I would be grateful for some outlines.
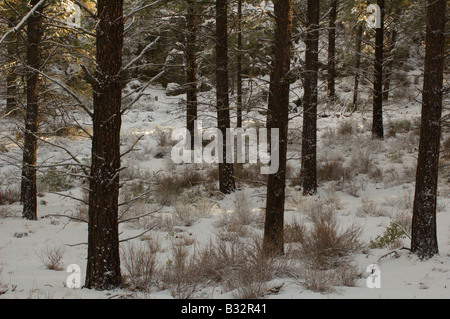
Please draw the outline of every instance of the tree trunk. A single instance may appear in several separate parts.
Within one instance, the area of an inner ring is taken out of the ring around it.
[[[38,148],[36,135],[39,129],[38,106],[38,98],[39,74],[32,69],[40,69],[41,51],[42,29],[42,7],[40,7],[28,18],[27,25],[27,47],[26,58],[27,62],[26,81],[26,87],[27,101],[25,117],[25,124],[23,154],[22,183],[21,190],[21,197],[23,204],[23,217],[29,220],[37,220],[37,193],[36,178],[37,148]],[[36,0],[32,0],[29,5],[34,6],[40,1]]]
[[[412,238],[411,251],[423,259],[428,259],[439,253],[437,240],[436,219],[437,194],[440,145],[443,90],[443,74],[445,59],[445,48],[446,0],[428,0],[426,49],[422,109],[422,116],[416,185],[413,213]]]
[[[223,156],[219,160],[219,188],[222,193],[229,194],[235,191],[236,187],[235,185],[233,164],[226,161],[227,146],[226,139],[226,130],[231,127],[230,116],[229,96],[228,93],[229,89],[228,76],[228,22],[227,24],[228,9],[227,0],[217,0],[216,3],[216,70],[217,106],[218,127],[221,131],[223,135],[223,140],[221,144],[219,140],[219,147],[223,146]]]
[[[90,289],[107,290],[122,286],[122,280],[120,266],[118,220],[119,176],[120,164],[121,97],[121,77],[123,37],[124,26],[122,17],[123,13],[123,0],[99,0],[97,4],[99,19],[97,29],[96,75],[97,83],[94,87],[94,109],[92,155],[89,206],[88,260],[87,262],[86,287]]]
[[[274,2],[274,10],[276,22],[274,64],[268,110],[268,130],[279,128],[279,147],[280,151],[279,166],[279,170],[274,174],[268,176],[266,212],[263,248],[265,253],[270,254],[284,254],[284,217],[286,174],[287,146],[290,82],[289,76],[291,53],[292,19],[293,11],[293,0],[278,0]]]
[[[357,30],[356,54],[355,73],[354,89],[353,94],[353,112],[357,111],[358,109],[358,97],[359,91],[360,71],[361,65],[362,45],[363,27],[361,23],[359,23]]]
[[[305,71],[304,106],[303,130],[302,145],[302,170],[301,172],[304,195],[314,195],[317,191],[317,117],[318,95],[318,61],[319,39],[319,26],[320,12],[319,1],[315,0],[308,0],[307,18],[308,22],[307,30],[306,43]]]
[[[243,98],[242,75],[242,52],[243,48],[242,39],[242,0],[238,0],[237,32],[238,36],[237,41],[237,71],[236,69],[237,75],[237,127],[242,129],[242,110]]]
[[[383,69],[384,37],[384,17],[385,13],[384,0],[378,0],[378,5],[381,10],[381,19],[380,23],[381,27],[376,29],[375,50],[375,62],[373,102],[373,120],[372,135],[374,139],[384,139],[383,114]]]
[[[17,113],[17,103],[16,99],[17,91],[17,77],[16,59],[15,57],[16,55],[17,37],[15,33],[12,33],[7,39],[7,60],[8,65],[7,76],[6,80],[7,84],[7,96],[6,113]],[[10,28],[16,26],[16,20],[13,14],[8,19]]]
[[[188,12],[186,16],[186,29],[187,29],[185,54],[186,60],[186,70],[187,114],[187,129],[190,133],[191,141],[191,149],[194,150],[195,132],[196,132],[195,125],[198,116],[197,113],[198,104],[197,93],[197,72],[198,68],[197,63],[197,15],[196,4],[194,0],[187,1],[188,8]]]
[[[328,35],[328,96],[330,99],[335,98],[336,94],[335,86],[336,70],[336,24],[337,14],[338,0],[332,0],[331,5],[330,17]]]
[[[394,20],[392,24],[394,25],[393,29],[390,34],[389,41],[389,47],[388,49],[389,59],[386,66],[384,86],[383,99],[386,103],[389,99],[391,85],[392,71],[394,64],[395,55],[394,52],[397,40],[397,31],[395,28],[396,23],[398,19],[397,18],[399,13],[396,13],[396,17]]]

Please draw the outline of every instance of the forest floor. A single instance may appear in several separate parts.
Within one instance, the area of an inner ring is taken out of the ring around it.
[[[286,207],[286,255],[262,262],[258,251],[262,231],[266,189],[264,179],[258,174],[260,165],[250,165],[237,171],[239,191],[231,195],[223,196],[217,192],[216,165],[192,164],[174,165],[169,156],[174,143],[170,139],[171,130],[184,125],[182,96],[168,97],[161,88],[148,88],[144,97],[123,118],[122,139],[124,152],[142,135],[135,151],[124,157],[123,187],[120,201],[125,202],[147,192],[141,199],[122,207],[120,230],[123,274],[127,284],[124,289],[104,292],[66,288],[68,265],[79,265],[83,285],[86,266],[87,246],[87,224],[61,215],[86,219],[86,206],[71,197],[86,198],[81,178],[63,176],[61,172],[45,168],[39,173],[39,221],[26,221],[21,218],[21,206],[16,203],[8,204],[5,199],[0,209],[0,298],[12,299],[19,298],[240,298],[251,297],[292,299],[309,298],[450,298],[450,196],[449,155],[443,156],[438,203],[438,235],[440,256],[424,262],[409,254],[409,240],[402,230],[410,232],[420,113],[420,103],[411,98],[397,97],[385,107],[386,140],[382,141],[371,140],[371,111],[345,114],[338,108],[324,107],[319,118],[319,195],[304,199],[299,190],[301,114],[291,114],[288,180]],[[68,160],[66,152],[52,144],[62,145],[82,162],[89,163],[90,139],[72,133],[61,136],[48,136],[40,143],[39,162],[43,166]],[[4,197],[16,195],[20,180],[20,149],[7,139],[17,130],[13,124],[3,119],[0,125],[4,150],[0,162],[0,186]],[[367,283],[367,267],[376,263],[381,271],[381,288],[369,289]],[[252,111],[244,123],[248,127],[262,127],[264,115]],[[206,102],[200,113],[204,128],[215,126],[214,112],[206,110]],[[324,251],[324,255],[314,255],[314,248],[321,248],[320,235],[327,237],[324,241],[336,246],[336,252]],[[74,166],[65,173],[82,174],[80,169]],[[212,101],[214,97],[204,93],[202,101]],[[79,123],[89,123],[88,119],[78,115]],[[340,95],[341,100],[349,100],[350,93]],[[320,233],[320,226],[325,225],[328,233]],[[361,100],[368,101],[369,97],[363,94]],[[215,256],[216,262],[204,256]]]

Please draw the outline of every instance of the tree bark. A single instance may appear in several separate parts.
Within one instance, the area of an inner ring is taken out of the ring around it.
[[[238,34],[237,43],[237,71],[236,69],[237,75],[237,127],[242,129],[242,112],[243,98],[242,75],[242,55],[243,45],[242,40],[243,42],[242,35],[242,0],[238,0],[237,29],[237,36]]]
[[[98,85],[94,85],[94,106],[92,156],[89,205],[88,261],[87,262],[86,287],[90,289],[107,290],[122,286],[122,280],[120,266],[118,220],[119,176],[120,164],[121,97],[122,88],[121,81],[122,54],[124,26],[123,21],[123,0],[98,0],[97,6],[99,19],[97,28],[96,53],[97,70],[95,75]]]
[[[384,139],[383,114],[383,81],[384,39],[384,19],[385,11],[384,0],[378,0],[377,3],[380,8],[381,12],[381,22],[380,20],[381,27],[376,29],[375,50],[374,90],[373,95],[373,118],[372,135],[374,139]]]
[[[443,95],[443,75],[445,60],[445,48],[446,0],[428,0],[427,21],[426,49],[422,109],[422,116],[415,196],[413,210],[412,240],[411,251],[416,254],[422,259],[428,259],[439,253],[437,238],[436,221],[436,215],[438,180],[441,128],[442,105]]]
[[[16,54],[17,38],[16,34],[12,33],[7,39],[7,56],[8,66],[6,82],[7,82],[7,95],[6,114],[11,112],[15,114],[17,113],[17,103],[16,99],[17,91],[17,75],[16,60],[15,56]],[[8,20],[10,27],[14,27],[16,23],[16,19],[12,13]]]
[[[336,96],[335,82],[336,76],[336,24],[337,14],[338,0],[332,0],[331,5],[330,17],[328,35],[328,97],[332,99]]]
[[[360,75],[361,63],[362,45],[363,27],[361,23],[360,22],[357,29],[356,50],[356,54],[355,73],[355,77],[353,95],[353,112],[357,111],[358,109],[358,101],[359,87]]]
[[[198,107],[197,88],[197,73],[198,69],[197,60],[197,15],[196,4],[194,0],[187,0],[188,11],[186,17],[186,29],[187,29],[185,54],[186,60],[186,71],[187,113],[187,130],[189,131],[191,139],[191,149],[194,150],[195,136],[196,132],[195,123],[198,117],[197,111]]]
[[[234,172],[233,164],[226,161],[227,146],[226,137],[226,130],[231,127],[229,98],[228,67],[228,25],[227,21],[228,13],[228,7],[227,0],[216,0],[216,73],[217,105],[217,109],[218,127],[221,131],[223,136],[223,142],[219,141],[219,148],[221,145],[223,150],[222,158],[219,159],[219,188],[222,193],[227,194],[233,193],[236,189],[234,177],[233,178]]]
[[[265,224],[263,245],[264,253],[271,254],[284,254],[284,214],[285,198],[286,176],[287,143],[289,108],[289,103],[290,83],[289,74],[290,68],[293,4],[293,0],[278,0],[274,2],[274,10],[276,22],[274,66],[273,71],[272,82],[269,101],[268,126],[269,133],[272,128],[279,128],[279,146],[280,150],[279,169],[276,173],[268,176],[268,181]]]
[[[304,92],[304,109],[303,126],[302,149],[302,165],[301,172],[304,195],[314,195],[317,191],[317,117],[318,95],[318,62],[319,40],[319,26],[320,12],[319,1],[315,0],[308,0],[307,18],[308,22],[307,27],[306,46],[305,69],[304,81],[305,85]]]
[[[40,68],[41,58],[42,22],[42,7],[39,7],[28,19],[26,32],[27,36],[26,59],[27,63],[26,80],[26,88],[27,102],[25,116],[25,129],[24,134],[23,157],[21,196],[23,204],[23,217],[29,220],[37,220],[37,193],[36,178],[37,148],[38,148],[36,135],[39,130],[39,119],[38,115],[39,109],[38,103],[39,75],[34,69],[38,70]],[[39,1],[33,0],[29,2],[33,8]]]

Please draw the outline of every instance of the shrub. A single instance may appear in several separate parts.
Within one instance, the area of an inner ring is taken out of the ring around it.
[[[351,121],[343,121],[339,126],[337,131],[339,135],[349,135],[353,134],[354,131],[353,124]]]
[[[131,243],[121,247],[121,260],[122,266],[125,271],[124,277],[127,284],[132,290],[148,291],[150,288],[153,282],[156,271],[156,252],[159,250],[158,245],[151,241],[146,241],[145,243],[139,244],[135,244]]]
[[[411,131],[413,127],[413,124],[408,120],[396,120],[394,121],[390,121],[387,125],[387,137],[395,137],[400,133],[407,133]]]
[[[0,206],[3,205],[9,205],[17,202],[20,201],[20,193],[19,189],[15,188],[11,188],[3,189],[0,188]]]
[[[38,187],[41,192],[58,192],[65,191],[69,190],[73,188],[73,181],[69,178],[56,170],[55,168],[51,168],[43,175],[39,176],[38,181]]]
[[[63,246],[57,246],[51,247],[47,246],[44,250],[41,251],[38,255],[41,261],[46,268],[52,270],[61,271],[63,268],[62,260],[64,256],[65,251],[65,247]]]
[[[335,268],[344,264],[351,253],[355,252],[360,247],[359,238],[361,234],[361,228],[355,225],[353,225],[343,231],[341,231],[335,215],[328,213],[312,215],[311,218],[312,224],[310,229],[300,228],[295,229],[300,231],[296,236],[299,241],[294,243],[304,261],[312,267],[323,270]]]
[[[383,234],[378,236],[373,240],[370,241],[369,247],[372,249],[381,249],[386,248],[393,249],[397,248],[401,246],[401,241],[399,240],[406,238],[404,231],[396,223],[390,222],[392,223],[388,226]]]

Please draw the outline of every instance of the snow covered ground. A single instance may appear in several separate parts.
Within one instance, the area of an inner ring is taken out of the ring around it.
[[[323,164],[328,161],[355,169],[360,165],[361,174],[350,180],[332,178],[321,183],[319,195],[311,199],[302,199],[295,182],[300,167],[299,146],[302,119],[299,114],[293,114],[290,130],[290,179],[286,209],[286,224],[296,221],[308,223],[308,209],[325,198],[334,198],[336,217],[342,230],[355,224],[362,228],[361,243],[364,247],[350,257],[360,274],[354,287],[339,286],[321,293],[311,291],[292,273],[277,274],[266,286],[270,291],[264,297],[271,299],[330,298],[450,298],[450,193],[448,177],[440,179],[438,233],[440,256],[425,262],[420,261],[403,248],[409,246],[408,238],[404,238],[389,247],[378,249],[369,248],[370,241],[384,234],[391,221],[407,220],[411,217],[418,138],[413,127],[420,115],[419,103],[402,99],[402,103],[388,104],[385,113],[386,126],[406,120],[413,126],[406,128],[400,127],[383,141],[372,141],[370,133],[371,116],[369,110],[345,116],[340,110],[323,112],[319,120],[319,161]],[[75,264],[81,267],[81,283],[84,283],[87,249],[87,224],[55,215],[82,216],[83,207],[74,199],[42,191],[39,198],[39,220],[34,222],[21,219],[21,206],[16,204],[0,206],[0,298],[10,299],[19,298],[174,298],[170,287],[156,286],[145,292],[127,289],[105,292],[66,288],[67,266]],[[197,215],[189,222],[180,223],[181,215],[170,219],[176,213],[173,206],[167,206],[142,222],[129,222],[120,224],[120,239],[131,238],[140,234],[152,225],[159,224],[156,228],[142,237],[126,242],[123,246],[158,238],[158,259],[162,266],[172,261],[173,242],[184,240],[186,247],[200,247],[218,236],[218,226],[234,214],[239,201],[245,200],[255,220],[244,226],[261,235],[261,209],[265,204],[265,189],[263,185],[239,183],[240,189],[236,194],[221,197],[212,188],[210,192],[198,186],[175,195],[176,199],[196,198],[191,208],[206,202],[207,213]],[[161,130],[184,127],[183,105],[179,103],[183,96],[167,97],[161,88],[148,88],[145,97],[123,117],[123,150],[129,148],[140,135],[144,136],[138,145],[138,150],[124,159],[124,165],[130,169],[123,174],[131,179],[142,179],[139,191],[148,190],[146,183],[158,176],[183,172],[184,167],[170,163],[170,146],[157,146],[157,139],[162,137]],[[20,150],[4,138],[2,144],[7,146],[9,158],[2,156],[0,174],[3,189],[18,187],[20,172],[11,163],[13,157],[20,158]],[[49,137],[51,142],[64,145],[81,160],[89,160],[90,140],[79,137]],[[237,297],[236,290],[213,284],[209,286],[203,284],[191,297],[224,299]],[[67,157],[62,150],[41,142],[39,153],[39,163],[53,163]],[[366,270],[370,264],[378,264],[381,270],[381,289],[368,289],[366,279],[370,275]],[[42,261],[59,248],[62,256],[60,270],[49,270]],[[61,192],[74,197],[83,198],[81,181],[77,178],[70,189]],[[134,215],[156,209],[158,198],[133,208]],[[214,112],[204,110],[200,113],[205,126],[214,124]],[[13,127],[2,119],[2,134],[8,134]],[[262,115],[252,111],[251,117],[263,119]],[[246,125],[254,125],[254,119],[248,119]],[[204,165],[187,169],[205,169]],[[349,96],[342,94],[341,99],[348,100]],[[228,228],[228,234],[237,235]],[[134,192],[130,185],[127,191]]]

